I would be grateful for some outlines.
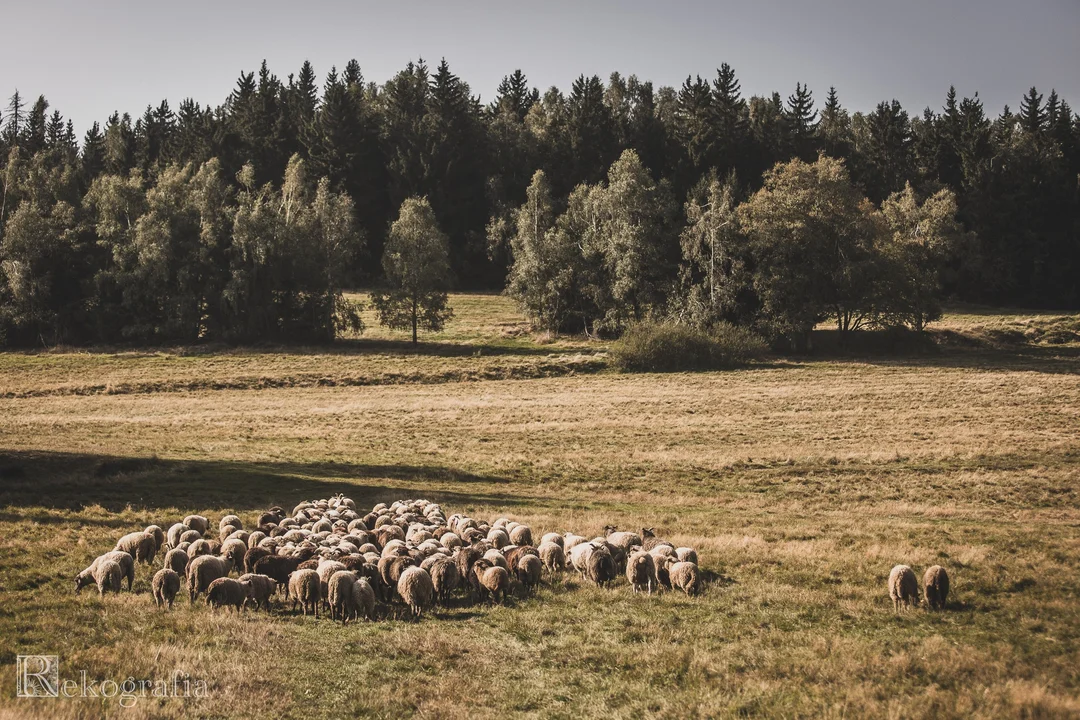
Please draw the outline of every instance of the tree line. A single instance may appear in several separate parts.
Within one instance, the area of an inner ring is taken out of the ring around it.
[[[0,326],[10,343],[328,339],[360,324],[358,308],[344,298],[341,288],[363,284],[385,288],[376,298],[381,321],[413,330],[439,326],[448,316],[447,287],[509,289],[538,325],[554,330],[616,333],[634,320],[659,315],[702,325],[725,319],[798,340],[809,323],[833,316],[842,332],[871,324],[926,325],[944,296],[985,303],[1075,307],[1080,298],[1080,119],[1057,93],[1030,90],[1013,110],[989,118],[978,96],[960,99],[951,87],[940,110],[910,116],[894,99],[867,113],[846,111],[833,87],[819,106],[809,88],[744,98],[734,70],[724,63],[713,78],[689,77],[679,88],[655,86],[634,76],[578,77],[568,91],[534,89],[520,70],[505,77],[491,103],[483,104],[443,60],[435,69],[414,61],[382,85],[366,81],[354,60],[319,81],[309,62],[282,81],[266,67],[242,74],[220,107],[162,101],[135,119],[118,112],[77,139],[71,124],[42,97],[31,103],[16,91],[0,117]]]

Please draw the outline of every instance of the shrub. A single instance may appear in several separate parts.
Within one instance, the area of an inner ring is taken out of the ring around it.
[[[708,330],[698,329],[689,326],[655,322],[642,322],[634,325],[613,345],[612,354],[615,367],[623,371],[658,372],[731,368],[744,364],[763,355],[767,351],[764,341],[750,330],[727,323],[721,323]]]

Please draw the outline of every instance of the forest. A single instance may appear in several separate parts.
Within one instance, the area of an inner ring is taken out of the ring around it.
[[[343,289],[371,286],[381,322],[394,327],[437,329],[450,315],[448,289],[507,290],[539,330],[615,334],[642,320],[657,319],[703,327],[730,322],[797,346],[815,324],[830,319],[842,334],[866,327],[924,327],[939,316],[943,300],[1038,308],[1076,308],[1080,298],[1080,118],[1055,91],[1028,90],[1017,106],[989,116],[977,94],[961,98],[949,87],[940,109],[910,113],[892,99],[865,113],[846,110],[835,87],[818,97],[801,82],[789,93],[744,97],[735,69],[723,63],[713,77],[689,77],[677,89],[622,75],[578,77],[568,91],[534,89],[520,69],[504,77],[493,100],[484,104],[444,60],[433,69],[418,59],[382,85],[366,81],[355,59],[320,80],[310,62],[282,80],[266,66],[241,74],[232,93],[216,108],[185,99],[174,110],[166,99],[135,117],[118,111],[77,138],[73,124],[43,98],[14,93],[0,115],[0,339],[9,347],[102,344],[329,341],[344,331],[362,331],[359,308]]]

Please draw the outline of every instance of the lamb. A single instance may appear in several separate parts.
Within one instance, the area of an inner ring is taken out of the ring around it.
[[[929,609],[944,609],[949,591],[950,582],[946,569],[939,565],[934,565],[926,570],[923,581],[925,601]]]
[[[626,576],[635,593],[644,589],[650,596],[656,583],[656,569],[652,556],[644,551],[633,552],[629,557],[626,568]]]
[[[221,577],[211,582],[206,592],[206,604],[214,608],[224,607],[233,607],[238,613],[242,610],[250,592],[250,587],[249,583],[226,577]]]
[[[538,553],[545,568],[550,572],[555,572],[565,570],[565,555],[563,551],[562,546],[553,542],[547,541],[541,543],[538,549]]]
[[[262,606],[268,613],[270,609],[270,600],[277,589],[277,582],[273,579],[264,575],[252,573],[247,573],[239,577],[239,581],[248,583],[249,587],[249,592],[247,601],[252,603],[257,611]]]
[[[888,581],[889,594],[894,604],[894,612],[899,612],[902,605],[905,607],[918,605],[918,582],[914,573],[908,565],[897,565],[891,570]]]
[[[670,581],[673,588],[683,590],[687,596],[696,596],[699,590],[699,571],[696,563],[683,561],[672,563],[668,569]]]
[[[375,595],[372,585],[367,577],[359,577],[352,587],[353,593],[353,601],[354,617],[361,615],[367,619],[373,619],[375,607]]]
[[[528,554],[520,557],[517,563],[517,579],[525,589],[527,594],[531,592],[540,584],[542,571],[542,564],[540,560],[536,555]]]
[[[397,591],[409,607],[414,618],[419,619],[424,609],[432,604],[434,596],[434,588],[431,577],[426,571],[414,566],[410,566],[404,569],[398,580]]]
[[[170,567],[166,567],[157,571],[152,580],[152,594],[158,608],[166,605],[168,609],[172,609],[174,600],[181,587],[181,579],[180,574]]]
[[[77,595],[83,586],[91,584],[91,580],[97,585],[99,596],[103,597],[106,592],[111,591],[118,594],[121,590],[121,584],[123,577],[123,572],[119,563],[114,560],[98,558],[92,566],[76,577],[76,593]]]
[[[187,583],[190,603],[194,603],[199,594],[207,590],[215,580],[228,576],[232,568],[232,562],[230,558],[221,558],[210,555],[203,555],[193,559],[188,567],[187,578]]]
[[[328,592],[328,601],[332,620],[342,619],[343,624],[347,624],[350,617],[354,617],[356,613],[353,585],[357,582],[357,577],[353,572],[346,570],[337,570],[329,578],[327,582]]]
[[[439,602],[444,606],[448,604],[451,593],[460,585],[461,579],[457,564],[447,558],[436,561],[429,572],[431,576],[436,596]]]
[[[107,561],[116,562],[121,568],[122,578],[127,577],[128,591],[130,591],[134,580],[134,561],[130,555],[122,551],[111,551],[96,558],[90,566],[78,574],[75,579],[76,587],[76,595],[83,587],[95,583],[98,566]]]
[[[293,572],[288,578],[288,597],[292,599],[294,613],[298,602],[302,605],[304,617],[308,614],[309,607],[317,619],[318,615],[318,607],[321,599],[320,590],[320,583],[318,573],[314,570],[304,569]]]
[[[186,575],[186,571],[190,558],[184,550],[177,548],[173,548],[166,553],[163,567],[172,570],[180,575]]]
[[[156,541],[154,535],[141,530],[124,536],[118,540],[114,551],[121,551],[130,554],[135,561],[152,564],[156,551]]]

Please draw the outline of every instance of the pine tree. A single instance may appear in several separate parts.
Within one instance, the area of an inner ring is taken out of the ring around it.
[[[36,101],[27,115],[25,124],[22,130],[21,145],[27,156],[30,157],[46,148],[47,140],[47,112],[49,105],[43,94]]]
[[[493,105],[498,110],[505,110],[513,114],[519,121],[523,121],[531,108],[539,99],[537,90],[529,88],[527,78],[521,70],[517,69],[510,75],[504,76],[497,89],[496,98]]]
[[[583,75],[574,81],[567,101],[569,138],[572,155],[571,185],[597,182],[602,178],[618,150],[615,134],[615,124],[609,108],[604,102],[604,85],[598,76],[587,77]]]
[[[26,120],[24,105],[22,98],[17,88],[9,100],[6,123],[3,128],[3,140],[5,145],[9,148],[19,145],[22,135],[23,126]]]
[[[848,158],[851,153],[851,122],[849,114],[840,104],[836,88],[831,86],[827,95],[816,130],[821,148],[827,155],[842,159]]]
[[[698,76],[692,80],[688,75],[678,94],[675,118],[677,137],[689,164],[685,171],[686,176],[697,177],[714,164],[716,138],[712,113],[712,104],[713,96],[708,83]]]
[[[813,144],[814,135],[817,125],[818,112],[813,109],[814,104],[811,91],[803,84],[797,83],[795,94],[788,97],[785,117],[795,153],[805,160],[809,160],[817,154]]]
[[[740,170],[746,169],[745,146],[747,139],[748,116],[746,103],[741,96],[741,87],[730,64],[723,63],[717,72],[717,78],[713,81],[710,112],[713,136],[716,147],[716,158],[719,172],[725,172],[733,168]]]
[[[84,137],[81,158],[80,174],[84,189],[88,189],[93,180],[97,178],[105,168],[105,155],[106,151],[105,138],[102,134],[98,123],[94,122]]]
[[[1019,115],[1021,127],[1032,137],[1038,137],[1042,135],[1046,125],[1046,111],[1042,104],[1043,95],[1037,92],[1037,88],[1033,86],[1022,100]]]

